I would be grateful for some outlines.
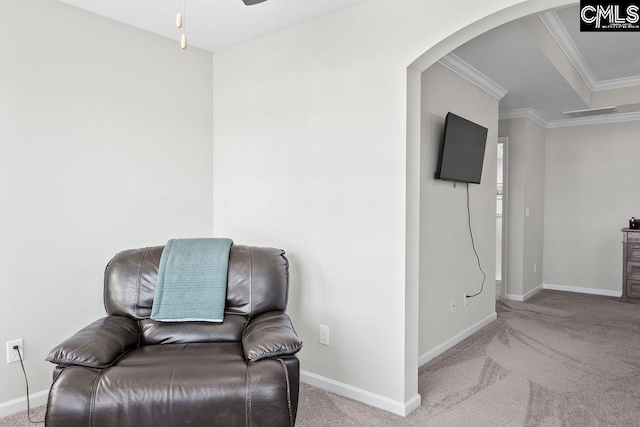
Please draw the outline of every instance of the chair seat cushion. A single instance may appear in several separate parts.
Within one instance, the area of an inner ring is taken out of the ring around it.
[[[287,426],[291,424],[291,405],[286,367],[281,360],[266,360],[250,365],[245,362],[242,343],[219,343],[171,344],[142,346],[128,353],[109,368],[103,370],[80,367],[71,367],[64,370],[55,381],[51,395],[57,400],[68,400],[67,404],[49,403],[48,420],[60,425],[125,426],[169,426],[184,425],[235,426],[260,425]],[[88,396],[77,401],[78,396]],[[56,408],[65,408],[63,413]]]

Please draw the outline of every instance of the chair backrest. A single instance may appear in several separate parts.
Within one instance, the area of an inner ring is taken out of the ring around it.
[[[279,249],[232,245],[230,253],[225,314],[225,325],[219,324],[202,325],[199,321],[195,327],[179,323],[166,323],[161,325],[149,319],[156,287],[158,268],[163,246],[129,250],[118,253],[106,266],[104,289],[104,303],[107,314],[127,316],[137,319],[143,332],[143,343],[193,342],[212,341],[237,341],[245,322],[239,316],[246,319],[268,311],[286,311],[288,295],[288,262],[283,251]],[[180,329],[191,328],[187,336]]]

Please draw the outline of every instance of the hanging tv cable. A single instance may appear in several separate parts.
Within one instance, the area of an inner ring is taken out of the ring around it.
[[[468,223],[472,245],[473,250],[476,257],[479,269],[483,275],[483,278],[480,290],[476,293],[472,295],[467,295],[467,298],[471,298],[477,296],[481,294],[483,290],[484,284],[486,280],[486,274],[482,268],[480,259],[477,251],[475,245],[471,222],[470,204],[469,189],[469,183],[467,183],[467,203],[468,219]]]

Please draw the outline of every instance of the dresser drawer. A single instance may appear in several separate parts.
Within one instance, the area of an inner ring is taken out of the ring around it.
[[[640,282],[640,263],[637,263],[627,262],[626,275],[627,280],[636,281]]]
[[[640,298],[640,281],[636,281],[628,280],[627,283],[627,297],[632,298]]]
[[[640,232],[627,232],[627,239],[626,237],[627,242],[640,243]]]
[[[639,262],[640,264],[640,243],[636,244],[627,244],[627,261],[632,262]]]

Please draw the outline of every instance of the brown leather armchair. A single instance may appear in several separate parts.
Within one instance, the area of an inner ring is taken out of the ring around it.
[[[295,355],[302,346],[285,311],[288,297],[288,262],[282,250],[233,245],[230,252],[225,317],[223,323],[190,322],[162,323],[150,319],[162,246],[121,252],[112,259],[105,270],[104,301],[107,316],[89,325],[51,351],[47,359],[56,365],[47,407],[46,422],[47,426],[119,426],[294,426],[296,417],[299,385],[299,362]]]

